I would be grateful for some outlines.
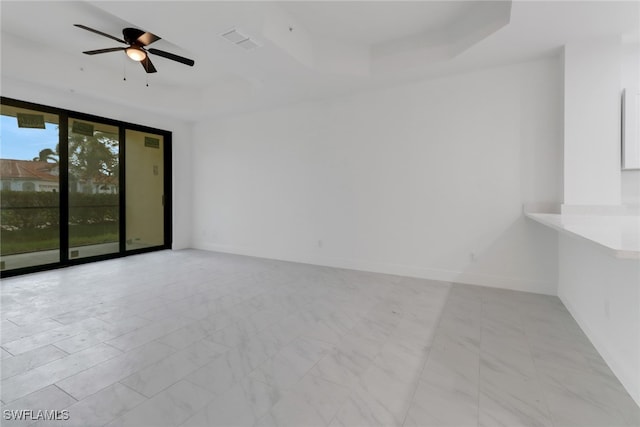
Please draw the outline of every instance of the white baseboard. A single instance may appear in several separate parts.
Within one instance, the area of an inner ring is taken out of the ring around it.
[[[316,256],[295,256],[274,254],[259,250],[235,246],[214,244],[203,242],[194,242],[194,248],[218,252],[309,264],[395,275],[420,278],[437,281],[452,282],[528,292],[550,295],[556,295],[557,289],[557,284],[515,277],[482,274],[433,268],[428,268],[416,266],[363,260]]]

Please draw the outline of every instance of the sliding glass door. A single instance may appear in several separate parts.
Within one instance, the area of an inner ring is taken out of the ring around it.
[[[69,197],[68,220],[69,259],[82,258],[119,252],[120,231],[119,194],[119,127],[94,121],[81,120],[70,117],[68,129],[68,193]]]
[[[161,245],[164,241],[164,145],[164,137],[161,135],[126,129],[126,136],[126,235],[126,250],[133,250]]]
[[[171,184],[169,171],[171,167],[171,133],[138,125],[0,97],[1,101],[0,168],[0,277],[84,262],[167,248],[171,246]]]
[[[0,121],[0,247],[0,270],[23,268],[56,263],[60,261],[60,209],[59,126],[59,116],[50,112],[2,105]]]

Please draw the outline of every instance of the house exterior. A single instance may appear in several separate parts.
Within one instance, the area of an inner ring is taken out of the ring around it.
[[[0,188],[4,191],[25,191],[48,192],[59,192],[59,167],[57,163],[38,161],[7,159],[0,159]],[[90,182],[85,180],[77,180],[74,187],[70,187],[71,191],[92,194],[100,193],[109,194],[116,194],[118,191],[118,181],[117,177],[111,177],[100,175]]]
[[[59,169],[58,164],[40,161],[34,161],[7,159],[0,159],[0,180],[2,190],[9,191],[26,191],[49,192],[55,192],[59,191]]]

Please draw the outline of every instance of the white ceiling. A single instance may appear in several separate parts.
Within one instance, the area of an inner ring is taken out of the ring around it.
[[[376,1],[223,2],[209,1],[102,1],[79,2],[61,1],[1,1],[2,82],[4,89],[15,82],[43,85],[101,100],[137,107],[187,120],[281,105],[309,99],[320,99],[430,77],[522,61],[556,53],[562,45],[570,41],[606,35],[627,35],[638,40],[640,6],[639,2],[593,1],[546,2],[542,1]],[[159,73],[147,76],[143,69],[120,52],[91,56],[83,55],[81,51],[118,46],[117,42],[77,28],[72,24],[83,24],[121,38],[121,29],[130,25],[163,37],[151,46],[192,58],[197,63],[193,68],[158,57],[151,57]],[[246,51],[222,39],[220,35],[231,28],[238,28],[262,45],[258,49]]]
[[[298,2],[280,3],[290,13],[311,33],[317,36],[352,43],[373,44],[404,37],[424,31],[430,28],[443,26],[454,20],[465,12],[473,2],[469,1],[407,2],[359,2],[355,1],[345,2]]]

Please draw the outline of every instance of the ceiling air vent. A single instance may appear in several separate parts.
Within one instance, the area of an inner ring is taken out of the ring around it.
[[[220,35],[225,39],[230,42],[247,50],[251,50],[260,46],[256,41],[252,39],[248,36],[240,32],[236,29],[232,29]]]

